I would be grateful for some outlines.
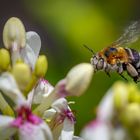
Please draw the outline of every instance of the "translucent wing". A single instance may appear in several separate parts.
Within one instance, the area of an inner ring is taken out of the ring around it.
[[[117,46],[121,46],[130,44],[137,41],[139,39],[140,35],[140,20],[138,21],[136,21],[131,24],[131,25],[126,28],[122,36],[111,45],[115,46],[113,45]]]

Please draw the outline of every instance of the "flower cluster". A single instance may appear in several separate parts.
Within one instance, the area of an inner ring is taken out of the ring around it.
[[[103,140],[101,139],[108,140],[135,140],[135,139],[139,140],[140,138],[140,91],[135,83],[128,83],[118,82],[113,85],[113,86],[106,94],[102,100],[98,107],[97,114],[97,118],[87,125],[83,130],[81,136],[87,140]]]
[[[26,32],[23,24],[18,18],[12,17],[6,23],[4,27],[3,34],[3,40],[5,48],[0,49],[0,140],[10,139],[31,140],[75,140],[77,139],[82,140],[82,138],[74,136],[74,125],[76,120],[74,115],[65,97],[70,96],[80,96],[87,88],[91,80],[93,72],[93,69],[91,65],[87,63],[83,63],[76,66],[69,71],[65,78],[61,80],[53,87],[48,81],[43,78],[45,76],[48,66],[47,59],[45,55],[38,55],[41,47],[41,41],[39,35],[35,32],[32,31]]]

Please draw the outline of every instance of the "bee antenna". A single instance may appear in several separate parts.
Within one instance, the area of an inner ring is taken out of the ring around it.
[[[87,49],[93,54],[95,54],[95,53],[92,49],[87,46],[88,45],[83,44],[83,46]]]

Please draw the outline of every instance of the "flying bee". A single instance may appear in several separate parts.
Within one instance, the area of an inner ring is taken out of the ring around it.
[[[126,29],[120,38],[107,47],[100,51],[96,53],[94,53],[92,49],[88,48],[85,44],[84,46],[90,50],[93,54],[92,58],[91,59],[91,63],[93,66],[95,70],[95,72],[101,70],[105,71],[107,75],[111,76],[110,75],[110,72],[115,71],[122,77],[126,80],[128,80],[123,76],[123,72],[126,71],[130,77],[132,77],[135,82],[138,82],[140,78],[140,53],[137,51],[131,48],[126,47],[126,45],[128,45],[138,40],[138,39],[140,35],[140,21],[137,21],[135,22],[126,28]]]

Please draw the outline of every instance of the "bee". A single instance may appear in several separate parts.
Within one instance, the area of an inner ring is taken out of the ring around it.
[[[92,49],[89,48],[85,45],[83,45],[93,53],[93,55],[90,61],[94,68],[95,72],[98,71],[102,70],[105,71],[108,76],[110,76],[110,72],[114,71],[116,72],[122,77],[126,80],[128,80],[123,76],[123,72],[126,71],[131,78],[137,83],[139,81],[140,77],[140,53],[136,50],[131,48],[125,47],[128,45],[136,41],[137,41],[140,36],[140,21],[136,21],[127,27],[121,37],[117,40],[107,47],[96,53],[94,53]]]

